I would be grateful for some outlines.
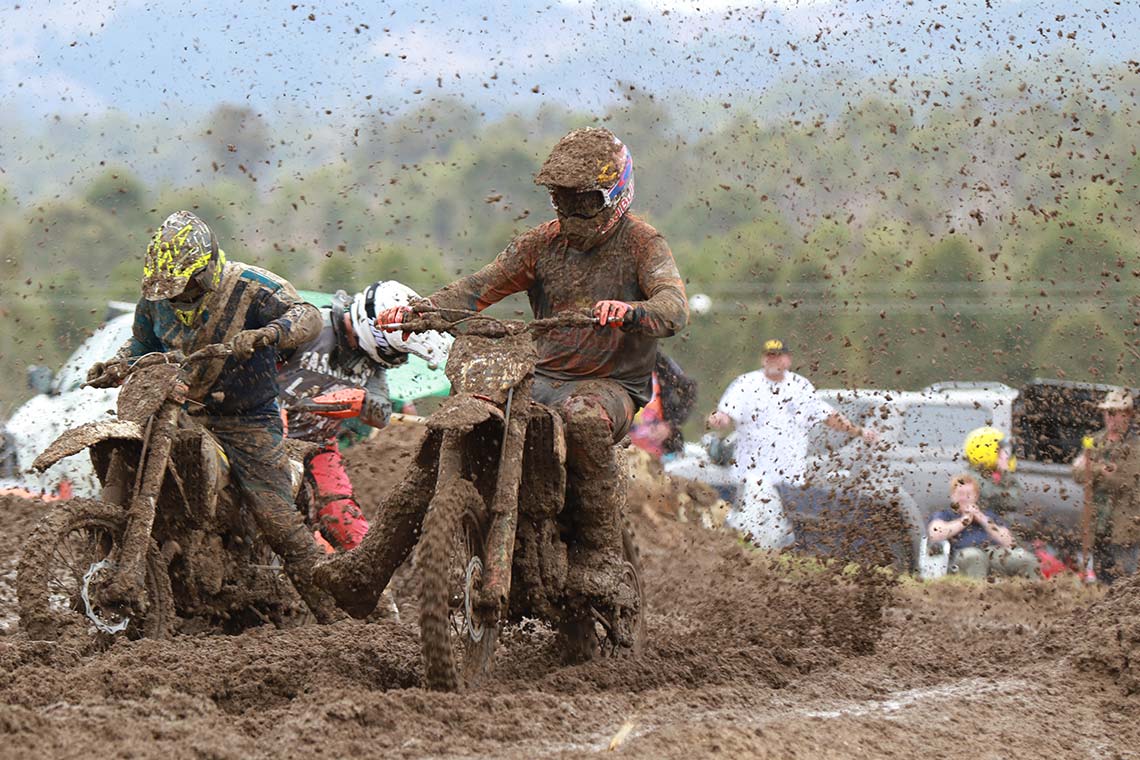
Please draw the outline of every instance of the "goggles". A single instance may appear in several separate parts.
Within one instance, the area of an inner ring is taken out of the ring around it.
[[[558,213],[563,216],[589,219],[597,216],[610,205],[605,194],[599,190],[579,191],[569,188],[552,188],[550,192],[551,204]]]

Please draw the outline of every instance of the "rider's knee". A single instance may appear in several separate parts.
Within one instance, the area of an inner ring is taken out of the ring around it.
[[[575,438],[589,438],[604,434],[608,436],[612,431],[614,424],[601,401],[590,396],[581,396],[572,396],[564,401],[560,408],[566,428],[567,436]]]

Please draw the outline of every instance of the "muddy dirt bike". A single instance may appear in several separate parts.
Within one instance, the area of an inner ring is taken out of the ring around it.
[[[601,596],[588,597],[568,584],[573,554],[573,488],[568,493],[563,423],[557,412],[530,399],[537,355],[531,334],[566,327],[596,326],[594,318],[585,314],[566,314],[530,322],[503,321],[467,312],[423,310],[408,315],[400,327],[411,332],[433,330],[456,335],[445,370],[455,393],[425,422],[431,432],[441,437],[435,490],[424,518],[414,566],[420,581],[420,625],[425,678],[430,689],[453,690],[472,683],[489,669],[501,626],[528,618],[544,620],[555,628],[568,659],[580,661],[598,655],[640,652],[645,639],[644,603],[637,549],[623,518],[621,580]]]
[[[117,419],[84,424],[65,433],[37,458],[32,466],[42,471],[62,458],[88,450],[103,488],[101,499],[75,499],[55,505],[30,536],[17,568],[17,593],[22,627],[34,638],[54,638],[73,628],[96,641],[118,634],[162,638],[171,634],[177,618],[194,618],[229,630],[265,622],[283,623],[308,617],[283,576],[280,562],[261,537],[230,476],[228,462],[215,437],[183,410],[179,393],[187,370],[197,362],[230,356],[230,346],[215,343],[185,357],[177,352],[147,354],[129,366],[117,400]],[[291,451],[294,463],[300,451]]]

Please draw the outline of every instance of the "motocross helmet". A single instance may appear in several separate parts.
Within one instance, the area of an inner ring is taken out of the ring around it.
[[[964,455],[971,466],[982,470],[991,471],[996,470],[998,466],[999,453],[1001,449],[1011,450],[1012,440],[999,429],[989,426],[983,426],[975,429],[968,433],[963,446]],[[1014,471],[1016,464],[1016,459],[1010,454],[1008,469]]]
[[[572,131],[558,142],[536,176],[535,183],[549,188],[552,204],[557,213],[562,233],[573,246],[581,250],[586,250],[598,244],[615,226],[631,205],[634,194],[633,162],[628,148],[609,130],[602,128],[585,128]]]
[[[349,308],[350,320],[360,348],[375,361],[388,364],[402,363],[409,353],[419,356],[433,366],[442,366],[445,362],[453,339],[448,335],[432,332],[411,334],[405,339],[401,332],[386,332],[376,327],[375,322],[378,314],[391,307],[409,304],[420,297],[413,289],[397,281],[377,281],[361,292],[355,295]]]
[[[147,247],[143,268],[142,293],[146,300],[157,301],[175,298],[184,292],[193,278],[206,291],[216,289],[220,281],[224,258],[213,232],[199,217],[188,211],[179,211],[169,216],[158,229]]]

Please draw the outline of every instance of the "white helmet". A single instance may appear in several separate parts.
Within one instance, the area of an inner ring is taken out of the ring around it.
[[[400,305],[405,305],[420,297],[410,287],[396,281],[378,281],[354,296],[348,311],[359,346],[374,360],[383,363],[391,362],[393,353],[414,354],[424,359],[433,368],[443,365],[446,361],[453,339],[450,335],[433,332],[411,334],[406,340],[400,332],[385,332],[375,327],[376,316],[385,309]]]

